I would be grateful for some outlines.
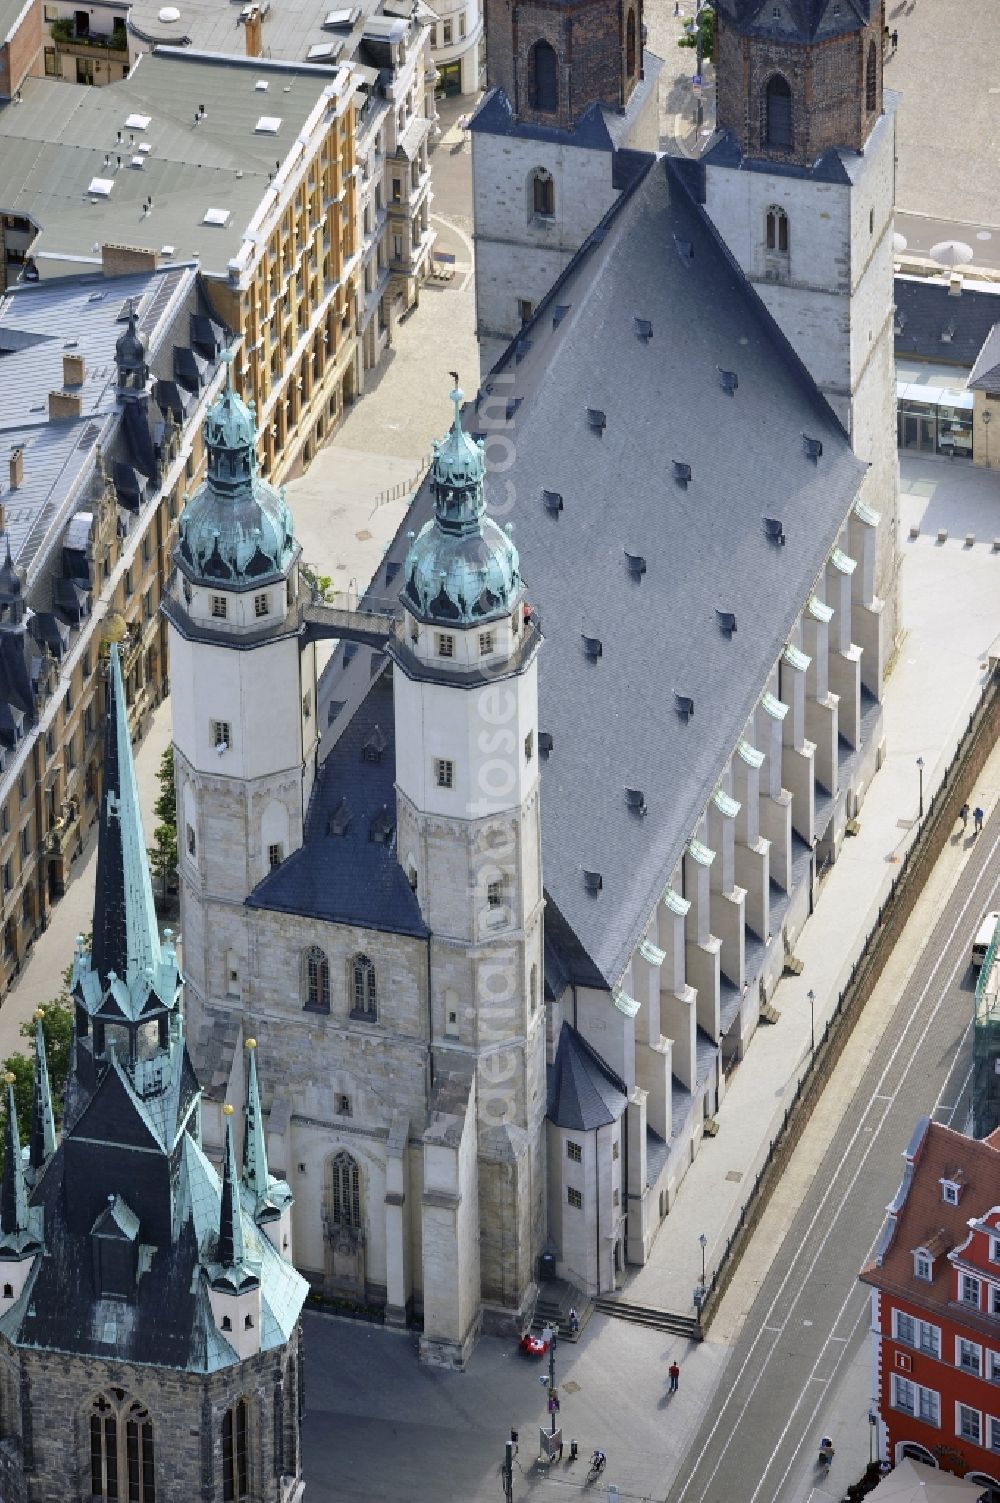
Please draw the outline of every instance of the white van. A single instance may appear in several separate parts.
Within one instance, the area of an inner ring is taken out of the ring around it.
[[[978,969],[983,965],[997,925],[1000,920],[1000,912],[992,912],[985,916],[976,934],[972,947],[972,965]]]

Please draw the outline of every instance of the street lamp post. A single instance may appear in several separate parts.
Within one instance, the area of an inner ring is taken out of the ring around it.
[[[916,764],[918,768],[919,780],[919,799],[918,816],[921,820],[924,815],[924,794],[923,781],[924,759],[919,755],[916,760]]]
[[[815,992],[810,988],[807,993],[807,997],[810,1007],[811,1035],[811,1058],[815,1056]]]
[[[698,1239],[701,1250],[702,1267],[701,1268],[701,1285],[703,1292],[706,1285],[706,1252],[708,1240],[706,1233],[701,1233]]]

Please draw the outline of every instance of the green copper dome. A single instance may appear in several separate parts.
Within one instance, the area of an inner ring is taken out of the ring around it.
[[[204,433],[207,455],[207,479],[188,502],[181,516],[177,560],[183,572],[195,582],[254,585],[287,571],[295,552],[292,518],[282,492],[277,491],[258,475],[255,447],[256,427],[252,406],[244,403],[232,388],[228,367],[225,387],[206,415]]]
[[[450,395],[455,408],[454,422],[445,439],[435,444],[432,469],[435,515],[412,542],[405,564],[402,599],[407,608],[425,620],[471,625],[508,615],[521,589],[518,553],[508,533],[486,516],[484,492],[485,466],[483,446],[464,431],[461,420],[462,391],[455,389]]]

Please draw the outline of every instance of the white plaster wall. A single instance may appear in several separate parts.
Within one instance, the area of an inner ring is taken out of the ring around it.
[[[537,662],[532,662],[520,675],[475,688],[410,680],[398,667],[394,675],[395,721],[406,732],[396,736],[396,773],[398,790],[421,812],[456,819],[475,819],[523,803],[536,788],[538,777],[537,724]],[[449,790],[437,787],[433,763],[440,758],[454,762],[454,784]],[[530,761],[525,754],[525,738],[531,733],[534,748]]]

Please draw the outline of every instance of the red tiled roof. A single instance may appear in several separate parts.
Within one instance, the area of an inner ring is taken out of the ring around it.
[[[861,1280],[878,1288],[888,1289],[920,1306],[955,1315],[952,1297],[952,1265],[946,1253],[964,1244],[969,1236],[969,1221],[979,1218],[1000,1203],[1000,1128],[984,1140],[977,1140],[934,1122],[929,1124],[914,1158],[911,1184],[897,1214],[894,1234],[884,1252],[861,1271]],[[912,1251],[921,1247],[934,1255],[932,1281],[915,1278]],[[942,1198],[942,1178],[963,1185],[958,1205],[951,1205]]]

